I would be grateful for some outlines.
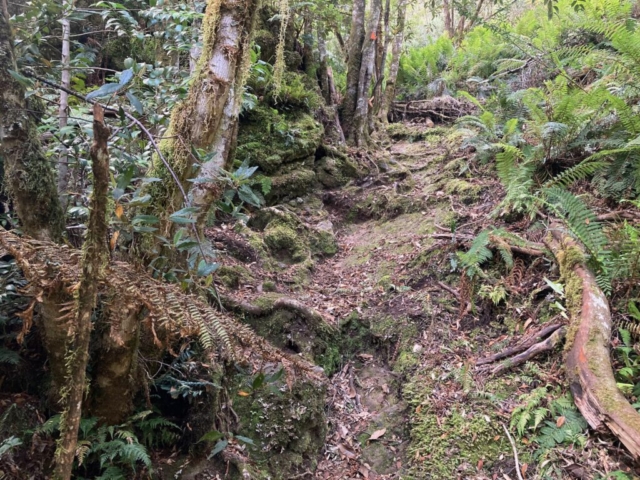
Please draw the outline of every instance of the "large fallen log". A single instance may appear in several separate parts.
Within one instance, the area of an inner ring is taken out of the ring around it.
[[[448,95],[444,95],[430,99],[405,102],[394,102],[389,113],[390,121],[394,122],[407,121],[425,121],[428,119],[438,123],[451,122],[463,116],[473,113],[476,109],[475,105],[464,99],[457,99]]]
[[[545,242],[555,255],[560,267],[561,275],[565,285],[566,299],[571,321],[567,334],[565,366],[567,375],[576,406],[592,428],[601,431],[608,429],[618,438],[636,460],[640,459],[640,415],[630,404],[617,387],[611,364],[609,346],[612,327],[610,311],[606,297],[598,286],[594,275],[586,266],[582,248],[559,227],[555,225]]]

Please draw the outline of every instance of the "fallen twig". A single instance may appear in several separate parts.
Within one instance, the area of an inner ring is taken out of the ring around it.
[[[502,426],[508,438],[513,450],[514,459],[516,471],[519,480],[524,480],[520,470],[520,467],[518,457],[517,449],[514,441],[512,437],[504,423],[502,423]]]
[[[459,292],[446,284],[440,281],[436,282],[439,286],[453,295],[459,300],[460,299],[460,295]]]

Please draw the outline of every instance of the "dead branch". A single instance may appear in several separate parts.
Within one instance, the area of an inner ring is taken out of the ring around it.
[[[501,363],[491,370],[491,375],[497,375],[529,360],[540,354],[554,349],[557,344],[566,336],[566,327],[561,327],[553,332],[546,340],[536,343],[523,352],[508,359]]]
[[[583,249],[556,225],[546,242],[558,260],[562,277],[568,287],[568,308],[571,314],[571,323],[567,340],[567,350],[565,362],[566,372],[576,405],[591,427],[596,430],[602,430],[605,426],[620,440],[636,460],[640,459],[640,415],[618,389],[610,361],[609,345],[612,325],[610,311],[606,297],[597,284],[594,274],[585,266]]]
[[[508,245],[512,252],[520,253],[532,256],[543,256],[546,254],[545,247],[543,244],[532,242],[527,242],[528,246],[524,246]],[[430,238],[439,239],[451,239],[468,241],[472,241],[476,238],[472,235],[454,233],[433,233]],[[507,241],[503,237],[502,240]]]
[[[476,365],[485,365],[519,353],[525,351],[551,334],[562,326],[562,324],[552,324],[545,327],[531,335],[529,335],[516,345],[501,351],[486,358],[480,359],[476,362]]]
[[[390,116],[392,121],[394,122],[428,118],[435,121],[446,122],[450,122],[460,117],[473,113],[476,109],[475,105],[464,99],[457,99],[447,95],[445,95],[429,99],[405,102],[394,102],[391,109]]]
[[[452,294],[455,298],[459,300],[460,299],[460,295],[458,291],[444,283],[445,282],[437,281],[438,285],[443,289]]]

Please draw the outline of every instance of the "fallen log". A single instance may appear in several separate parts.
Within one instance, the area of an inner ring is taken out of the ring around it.
[[[570,313],[571,323],[567,332],[565,368],[576,406],[592,428],[600,431],[608,429],[618,438],[636,460],[640,459],[640,415],[630,404],[617,387],[610,360],[609,345],[612,327],[610,311],[606,297],[597,284],[594,274],[586,267],[582,248],[556,225],[551,231],[545,242],[557,259],[565,286],[567,306]]]
[[[475,105],[464,99],[457,99],[447,95],[443,95],[429,99],[404,102],[394,102],[389,115],[392,122],[404,121],[421,119],[424,120],[429,119],[435,122],[451,122],[463,116],[473,113],[476,109]]]

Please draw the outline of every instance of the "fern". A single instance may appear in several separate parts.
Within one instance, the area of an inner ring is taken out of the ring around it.
[[[560,174],[547,181],[541,188],[546,189],[553,187],[562,187],[566,188],[577,181],[582,180],[592,175],[599,170],[609,164],[605,161],[591,161],[587,159],[576,165],[567,169]]]
[[[568,191],[557,187],[552,187],[545,190],[548,205],[558,215],[564,219],[572,234],[577,237],[584,246],[599,274],[599,285],[605,287],[605,291],[611,291],[608,266],[608,261],[610,253],[607,249],[608,240],[594,214],[580,199]]]
[[[471,246],[467,252],[457,252],[457,256],[467,275],[471,278],[478,274],[483,275],[480,265],[491,259],[493,255],[491,251],[488,247],[489,241],[489,231],[482,231],[474,240]]]

